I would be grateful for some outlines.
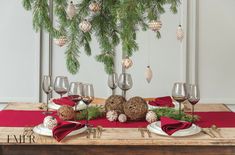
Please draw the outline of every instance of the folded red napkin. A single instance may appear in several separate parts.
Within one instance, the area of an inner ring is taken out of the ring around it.
[[[59,142],[70,133],[75,130],[77,130],[82,128],[86,125],[74,122],[60,122],[58,126],[57,124],[57,126],[53,128],[52,133],[53,131],[53,137]]]
[[[75,106],[75,102],[73,100],[72,102],[72,97],[68,97],[70,96],[66,97],[63,97],[58,99],[54,99],[52,100],[55,104],[62,105]]]
[[[175,132],[182,129],[186,129],[190,127],[191,127],[192,123],[190,122],[183,122],[176,120],[166,117],[161,117],[161,129],[169,135],[171,135]]]
[[[168,107],[174,107],[174,105],[172,101],[172,98],[169,96],[164,96],[166,97],[161,97],[157,98],[153,101],[149,101],[149,103],[148,104],[153,106]]]

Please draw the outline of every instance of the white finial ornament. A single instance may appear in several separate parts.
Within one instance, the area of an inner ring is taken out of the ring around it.
[[[184,33],[181,25],[179,25],[177,29],[176,35],[177,39],[177,40],[182,41],[184,37]]]
[[[72,19],[76,14],[76,9],[73,3],[73,1],[71,1],[68,5],[67,10],[66,11],[69,18],[70,19]]]
[[[150,67],[151,66],[147,66],[147,68],[145,72],[146,79],[148,83],[150,83],[152,79],[153,75],[152,71]]]
[[[126,58],[122,60],[122,66],[126,69],[130,68],[131,66],[132,68],[133,62],[130,58],[126,57]]]
[[[79,25],[80,30],[81,30],[86,33],[87,32],[89,32],[91,30],[92,26],[90,22],[86,20],[83,20]]]

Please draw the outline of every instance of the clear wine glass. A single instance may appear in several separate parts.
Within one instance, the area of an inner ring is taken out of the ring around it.
[[[188,88],[188,100],[191,104],[192,106],[192,123],[194,120],[194,106],[199,102],[200,98],[200,92],[198,86],[194,84],[190,84]]]
[[[70,85],[68,93],[68,96],[70,96],[72,100],[76,103],[75,106],[75,112],[77,111],[77,107],[78,103],[82,100],[83,91],[83,87],[82,83],[78,82],[71,82]]]
[[[46,111],[43,112],[43,114],[48,115],[46,114],[50,114],[53,113],[49,111],[48,102],[49,104],[49,96],[53,89],[52,88],[51,80],[50,76],[46,75],[44,77],[43,75],[42,88],[45,93],[46,93],[47,97],[46,107]]]
[[[116,89],[118,80],[117,75],[117,73],[114,73],[108,76],[108,85],[111,90],[112,88],[112,95],[114,95],[114,90]]]
[[[185,101],[186,99],[187,101],[187,96],[188,98],[187,93],[186,84],[184,83],[177,82],[176,84],[175,82],[172,90],[172,96],[174,100],[176,100],[179,104],[179,114],[181,117],[181,103]]]
[[[59,94],[62,99],[62,96],[68,92],[69,82],[68,83],[68,78],[65,76],[57,76],[54,83],[54,88],[55,92]]]
[[[126,91],[127,91],[132,88],[133,84],[131,75],[127,73],[122,73],[119,77],[118,83],[118,87],[123,90],[123,97],[127,98],[126,97]]]
[[[86,115],[86,126],[90,126],[88,120],[89,122],[88,117],[88,113],[89,115],[88,110],[88,106],[94,99],[94,89],[92,84],[83,84],[83,94],[82,99],[83,101],[86,105],[87,106],[86,109],[87,114]]]

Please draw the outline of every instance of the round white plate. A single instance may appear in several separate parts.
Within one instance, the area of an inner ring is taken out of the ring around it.
[[[179,130],[175,132],[170,136],[175,137],[181,137],[194,135],[199,133],[200,131],[201,133],[201,128],[194,124],[192,124],[192,126],[186,129]],[[147,126],[147,129],[151,132],[155,133],[159,135],[165,136],[169,136],[168,134],[164,132],[161,128],[161,122],[159,121],[152,123]]]
[[[159,108],[164,108],[166,107],[153,106],[148,104],[148,109],[151,110]],[[173,100],[173,104],[176,106],[172,107],[173,108],[177,110],[179,109],[179,103],[174,101]],[[184,108],[184,106],[182,103],[181,105],[181,110],[185,109]]]
[[[47,136],[53,137],[51,136],[53,136],[52,130],[49,129],[43,126],[45,125],[42,124],[38,124],[40,125],[35,126],[33,129],[34,132],[40,135]],[[75,130],[69,133],[67,136],[71,136],[79,134],[85,132],[87,130],[87,126],[84,127],[80,129],[76,130]],[[78,123],[77,121],[76,123]]]
[[[51,99],[48,104],[48,107],[51,109],[58,110],[61,106],[62,105],[55,104],[53,101],[53,99]],[[81,100],[77,106],[77,110],[82,110],[86,109],[86,104],[82,101]],[[73,108],[75,109],[75,105]]]

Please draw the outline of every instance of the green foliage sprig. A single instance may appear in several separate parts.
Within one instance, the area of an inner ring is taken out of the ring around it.
[[[134,52],[138,50],[138,45],[136,41],[136,34],[139,28],[145,31],[148,29],[148,22],[152,20],[158,20],[165,11],[164,5],[169,4],[172,13],[176,13],[180,0],[107,0],[101,0],[97,1],[101,4],[101,10],[96,13],[92,13],[89,9],[89,5],[95,0],[83,0],[78,4],[76,5],[77,11],[77,15],[70,19],[67,18],[66,10],[68,2],[64,0],[53,0],[54,8],[54,12],[59,26],[55,28],[52,21],[50,20],[49,1],[45,0],[22,0],[23,6],[26,10],[31,10],[33,13],[33,26],[36,31],[42,28],[48,32],[54,37],[57,38],[61,36],[66,36],[68,40],[67,50],[65,51],[67,68],[70,73],[75,74],[78,72],[80,66],[79,61],[79,57],[82,46],[86,54],[91,56],[91,50],[90,43],[92,39],[91,35],[94,34],[100,46],[100,54],[96,55],[96,60],[104,64],[106,73],[110,74],[113,73],[114,62],[115,52],[116,54],[115,48],[121,41],[122,45],[122,52],[128,56],[132,56]],[[88,17],[92,17],[90,21],[92,25],[92,31],[84,33],[80,30],[78,26],[80,22]],[[156,37],[160,39],[161,35],[159,31],[156,32]]]
[[[101,106],[95,105],[97,106],[89,106],[88,109],[88,120],[90,120],[102,117],[105,115],[104,108],[105,107]],[[86,119],[87,115],[87,111],[85,110],[82,111],[76,115],[77,120],[82,120]]]
[[[157,117],[159,118],[163,116],[178,120],[187,121],[189,122],[192,121],[192,115],[187,114],[183,112],[182,112],[180,116],[178,110],[176,110],[172,108],[158,108],[156,109],[151,110],[156,113]],[[199,116],[195,115],[194,118],[194,120],[198,120],[199,118]]]

